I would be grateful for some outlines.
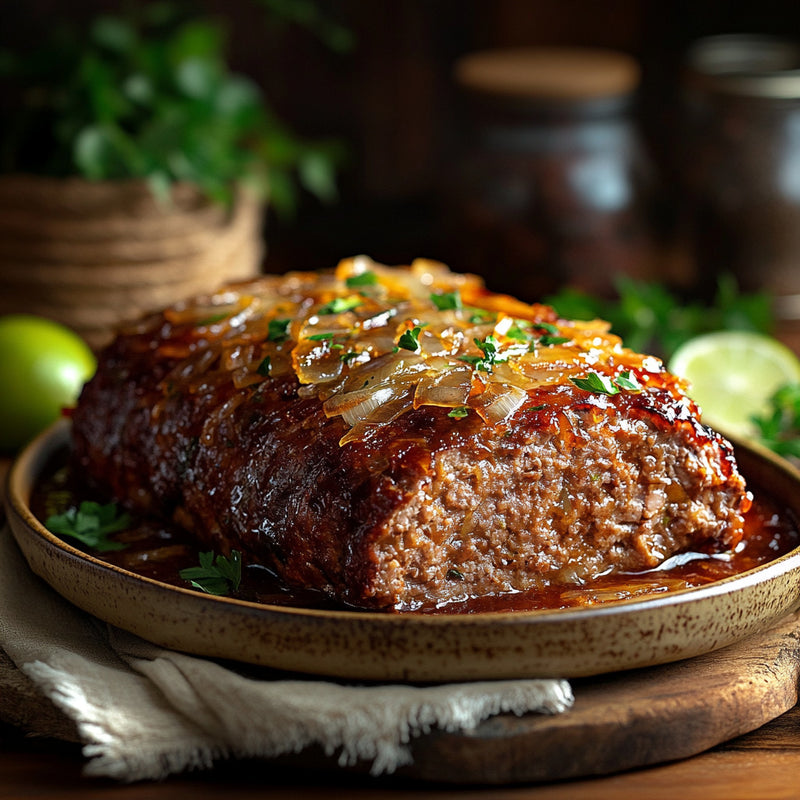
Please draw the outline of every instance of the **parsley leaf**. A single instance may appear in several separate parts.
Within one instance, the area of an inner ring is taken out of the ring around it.
[[[537,322],[533,323],[533,327],[539,330],[543,331],[551,336],[556,336],[559,334],[559,330],[557,326],[553,324],[544,322]]]
[[[637,392],[643,388],[634,375],[629,371],[625,371],[613,378],[594,372],[590,373],[584,378],[570,378],[571,382],[580,388],[590,392],[596,392],[611,395],[616,395],[622,390]]]
[[[431,293],[430,299],[438,310],[460,310],[463,306],[459,291],[442,293],[444,292]]]
[[[419,348],[419,337],[421,330],[421,326],[416,326],[412,329],[407,330],[398,338],[398,347],[414,352],[416,352]]]
[[[257,368],[257,373],[265,377],[269,377],[271,366],[271,360],[269,356],[266,356],[261,362]]]
[[[533,335],[522,326],[518,324],[513,324],[508,330],[505,335],[508,338],[520,341],[526,342],[530,341],[534,338]]]
[[[365,271],[355,275],[346,278],[345,283],[348,288],[353,288],[376,285],[378,281],[377,275],[371,271]]]
[[[621,389],[628,391],[637,392],[642,390],[642,387],[634,375],[629,371],[625,371],[621,373],[614,379],[614,383]]]
[[[210,594],[220,596],[229,594],[239,588],[241,581],[241,556],[238,550],[232,550],[229,559],[222,555],[215,557],[213,552],[200,552],[199,557],[200,566],[187,568],[180,570],[179,575],[182,579],[188,582],[195,588]]]
[[[492,364],[500,360],[499,351],[499,342],[493,335],[487,335],[483,341],[476,339],[473,340],[476,346],[483,352],[484,356],[488,363]]]
[[[483,341],[476,338],[473,340],[475,344],[482,352],[483,356],[476,356],[464,355],[458,359],[469,364],[475,369],[490,373],[494,364],[503,362],[507,360],[507,356],[501,355],[499,348],[500,343],[493,335],[487,335]]]
[[[63,513],[49,516],[44,525],[54,534],[75,538],[86,546],[100,552],[106,552],[124,549],[127,545],[108,539],[109,535],[130,527],[133,518],[126,512],[121,512],[115,502],[103,505],[93,501],[82,501],[78,508],[72,507]]]
[[[337,297],[320,307],[317,311],[317,315],[339,314],[356,308],[363,303],[363,298],[356,295],[346,297]]]
[[[570,341],[570,337],[557,336],[545,335],[539,338],[539,343],[546,346],[562,344],[566,343]]]
[[[451,418],[458,419],[462,419],[468,416],[469,412],[469,408],[466,406],[461,406],[452,409],[447,416]]]
[[[588,374],[585,378],[579,378],[571,377],[570,379],[577,387],[585,390],[585,391],[602,393],[610,395],[618,394],[620,390],[614,383],[610,377],[594,372]]]
[[[269,341],[278,343],[285,341],[288,337],[288,328],[291,322],[291,319],[270,319],[268,325],[268,333],[267,338]]]
[[[496,321],[497,317],[497,313],[474,307],[467,307],[468,313],[467,321],[473,324],[482,324]]]

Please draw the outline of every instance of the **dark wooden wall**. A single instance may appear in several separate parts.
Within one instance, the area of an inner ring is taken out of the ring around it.
[[[252,75],[264,88],[273,105],[296,130],[308,136],[337,136],[346,143],[350,155],[340,175],[340,203],[328,208],[307,197],[293,221],[270,219],[268,269],[327,266],[341,256],[363,251],[391,262],[423,254],[447,259],[447,246],[439,238],[436,202],[461,134],[456,93],[451,77],[452,64],[459,55],[475,49],[516,45],[569,44],[609,46],[634,54],[643,65],[640,118],[654,155],[669,170],[670,116],[680,55],[691,40],[701,35],[739,31],[773,33],[800,38],[800,2],[796,0],[602,0],[320,0],[319,4],[331,18],[353,31],[355,45],[349,53],[336,55],[302,30],[276,29],[266,23],[256,0],[203,0],[202,6],[229,19],[232,31],[232,59],[234,66]],[[110,0],[29,0],[25,4],[0,0],[0,37],[10,40],[34,34],[36,26],[65,14],[77,19],[98,9],[119,7]]]

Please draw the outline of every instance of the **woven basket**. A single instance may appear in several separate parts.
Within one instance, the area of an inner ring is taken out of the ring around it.
[[[32,313],[52,318],[79,332],[95,350],[108,343],[116,326],[191,295],[215,289],[225,282],[252,277],[259,273],[264,253],[261,204],[242,192],[230,211],[203,198],[193,186],[176,185],[170,205],[160,204],[143,182],[90,182],[77,178],[57,179],[23,175],[0,176],[0,313]]]

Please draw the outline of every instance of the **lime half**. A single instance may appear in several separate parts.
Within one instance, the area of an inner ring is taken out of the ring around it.
[[[800,360],[787,346],[764,334],[740,331],[720,331],[695,337],[680,347],[669,361],[669,370],[690,382],[689,394],[700,406],[704,423],[734,435],[752,437],[757,433],[750,417],[768,412],[770,398],[778,388],[786,384],[800,382]]]

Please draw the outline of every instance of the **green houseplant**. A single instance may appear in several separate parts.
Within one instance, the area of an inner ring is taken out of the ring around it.
[[[0,145],[0,313],[24,309],[58,319],[83,333],[95,347],[101,345],[119,321],[228,280],[255,275],[261,264],[263,203],[267,202],[280,213],[292,212],[298,185],[326,200],[335,195],[334,168],[339,152],[337,143],[310,143],[293,136],[272,111],[253,81],[228,68],[224,23],[151,2],[124,16],[100,16],[83,29],[58,27],[27,54],[0,54],[0,71],[7,107]]]

